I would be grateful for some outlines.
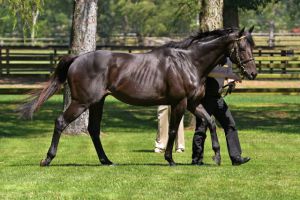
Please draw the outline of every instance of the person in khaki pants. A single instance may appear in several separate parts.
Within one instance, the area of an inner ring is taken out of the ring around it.
[[[158,107],[158,127],[157,134],[155,142],[155,147],[154,152],[159,153],[161,153],[165,151],[167,145],[168,139],[169,120],[170,110],[171,112],[170,106],[164,105]],[[178,134],[175,140],[175,146],[176,152],[180,153],[184,151],[185,147],[184,138],[184,132],[183,119],[182,119],[179,126],[178,130]]]

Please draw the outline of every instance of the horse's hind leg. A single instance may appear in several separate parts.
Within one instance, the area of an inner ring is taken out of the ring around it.
[[[102,164],[107,165],[111,165],[113,164],[107,157],[102,146],[100,138],[100,125],[102,117],[103,111],[103,106],[105,98],[104,96],[101,101],[94,104],[90,106],[89,111],[89,119],[88,130],[89,132],[95,148],[99,159]]]
[[[56,155],[58,145],[61,134],[64,129],[73,121],[78,117],[86,110],[86,106],[78,103],[77,102],[72,100],[71,104],[69,106],[65,112],[57,118],[55,122],[55,126],[54,130],[50,147],[47,154],[47,157],[40,162],[40,166],[48,166],[53,159]]]
[[[221,163],[220,146],[217,135],[215,121],[213,118],[211,119],[212,125],[209,126],[211,138],[212,144],[212,148],[215,154],[212,158],[215,162],[218,165],[222,164]]]

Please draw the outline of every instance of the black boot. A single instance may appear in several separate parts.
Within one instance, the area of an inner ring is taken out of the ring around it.
[[[196,132],[194,135],[193,140],[193,145],[192,152],[193,150],[192,157],[192,165],[201,165],[205,164],[203,163],[204,145],[206,137],[206,134],[202,135]]]
[[[203,161],[201,159],[200,161],[198,160],[199,161],[192,160],[192,163],[190,164],[199,166],[204,165]]]
[[[236,166],[247,163],[249,160],[250,162],[250,157],[244,157],[238,156],[236,157],[231,157],[232,165]]]

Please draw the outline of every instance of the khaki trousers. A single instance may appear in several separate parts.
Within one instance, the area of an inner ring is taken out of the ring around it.
[[[161,149],[166,149],[167,144],[168,140],[169,119],[169,117],[171,110],[170,106],[159,106],[158,109],[158,129],[155,143],[155,147]],[[175,146],[176,150],[179,149],[185,149],[184,134],[184,132],[183,119],[182,119],[179,126],[178,133],[178,134],[175,140]]]

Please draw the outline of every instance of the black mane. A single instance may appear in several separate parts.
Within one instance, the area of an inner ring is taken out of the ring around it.
[[[191,46],[194,42],[201,41],[206,41],[204,40],[208,38],[212,39],[226,35],[227,35],[235,31],[237,31],[237,29],[233,28],[229,28],[225,29],[218,29],[211,31],[201,32],[201,31],[196,33],[181,41],[172,41],[167,43],[161,46],[164,47],[175,48],[182,49],[186,49]]]

